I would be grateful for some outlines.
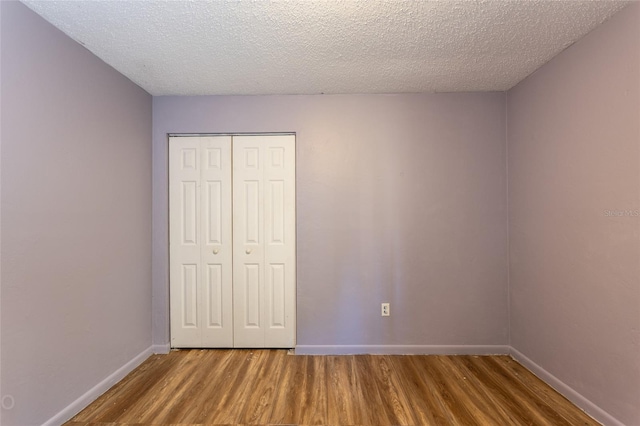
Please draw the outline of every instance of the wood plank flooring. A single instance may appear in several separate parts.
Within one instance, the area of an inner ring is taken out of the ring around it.
[[[570,426],[599,424],[508,356],[393,356],[371,355],[341,356],[293,356],[282,350],[183,350],[164,355],[154,355],[69,422],[66,426],[173,425],[422,425],[537,425]]]

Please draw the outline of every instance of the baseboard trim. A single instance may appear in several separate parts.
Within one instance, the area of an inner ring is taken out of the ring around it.
[[[336,355],[359,354],[402,355],[505,355],[510,353],[509,346],[505,345],[298,345],[295,349],[295,355]]]
[[[167,354],[171,351],[170,345],[168,342],[167,344],[161,345],[153,345],[151,346],[151,350],[153,354]]]
[[[154,346],[150,346],[121,367],[108,376],[103,380],[62,410],[43,424],[43,426],[59,426],[70,419],[86,407],[137,367],[151,355],[154,354]]]
[[[624,426],[624,424],[585,397],[575,390],[513,347],[510,347],[510,354],[513,358],[529,370],[539,378],[557,391],[598,422],[608,426]]]

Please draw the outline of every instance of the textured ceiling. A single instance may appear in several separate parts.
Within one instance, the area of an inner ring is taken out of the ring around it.
[[[554,56],[626,5],[618,1],[541,1],[537,0],[505,1],[321,1],[317,0],[261,1],[40,1],[25,0],[25,4],[153,95],[261,94],[370,93],[475,91],[500,91],[509,89]]]

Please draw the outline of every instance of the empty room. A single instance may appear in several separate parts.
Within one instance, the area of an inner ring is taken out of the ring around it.
[[[573,425],[640,426],[640,1],[431,1],[228,1],[0,1],[0,422],[1,426],[86,425]]]

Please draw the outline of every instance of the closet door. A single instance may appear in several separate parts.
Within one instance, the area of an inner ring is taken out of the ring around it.
[[[266,135],[262,136],[233,136],[233,218],[234,274],[234,347],[295,347],[295,177],[295,135]]]
[[[171,137],[169,144],[170,214],[170,295],[171,347],[233,347],[232,283],[231,164],[231,136],[204,137]]]

